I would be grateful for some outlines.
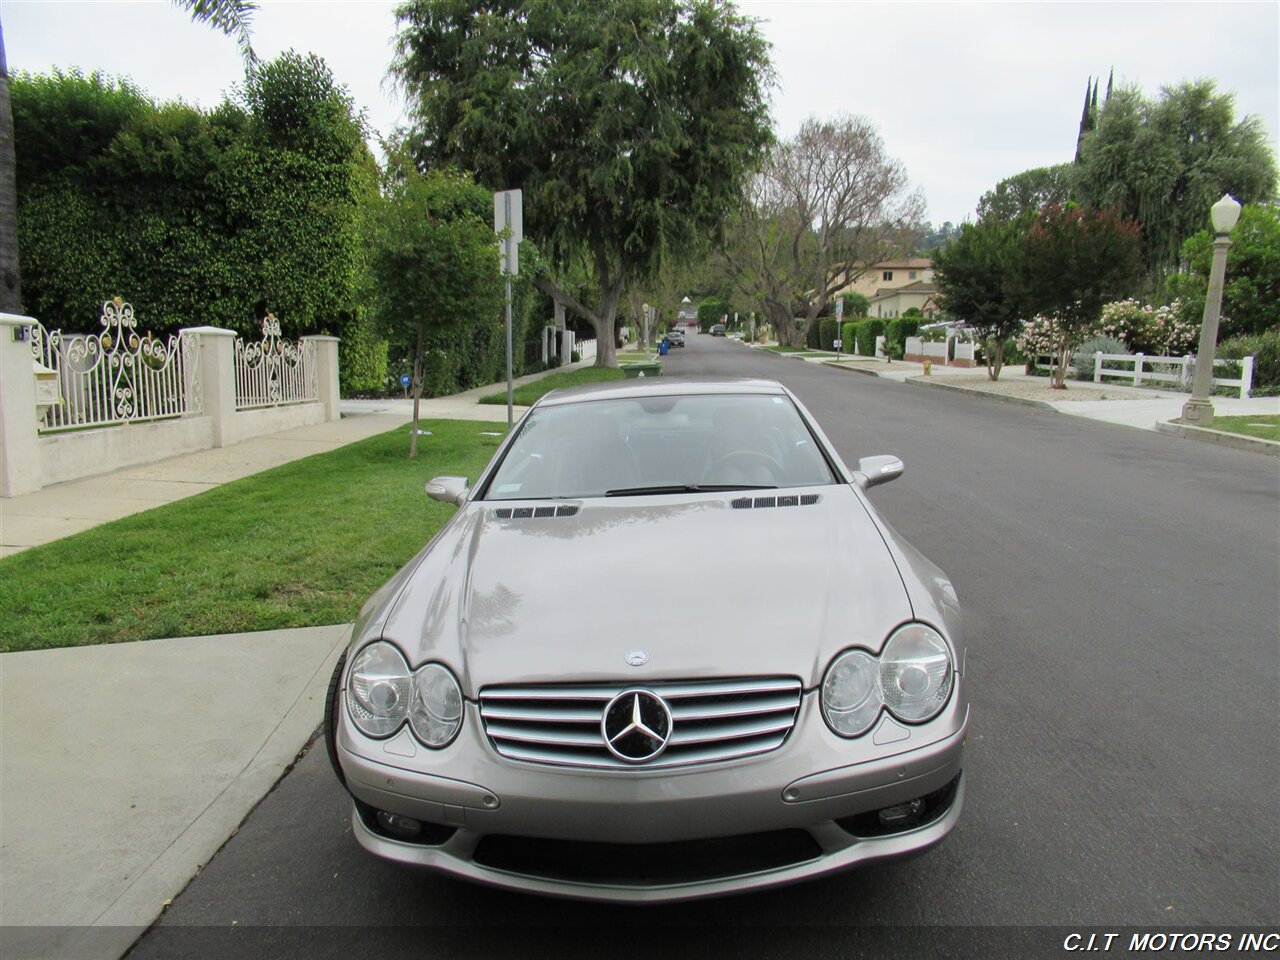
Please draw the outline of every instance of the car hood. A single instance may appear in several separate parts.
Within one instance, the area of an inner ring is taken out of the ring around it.
[[[754,506],[761,494],[703,494],[564,503],[476,502],[467,504],[401,577],[366,623],[402,647],[413,665],[441,661],[457,672],[469,696],[488,684],[617,680],[627,682],[757,675],[794,675],[813,687],[836,651],[855,644],[878,650],[890,630],[913,615],[906,591],[887,547],[855,491],[841,485],[786,492],[816,494],[817,503],[789,506]],[[647,663],[633,668],[625,659],[635,649],[648,653]]]

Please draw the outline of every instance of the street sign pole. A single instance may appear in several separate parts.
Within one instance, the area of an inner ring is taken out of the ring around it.
[[[513,374],[512,291],[511,274],[508,270],[506,274],[505,332],[506,336],[506,361],[508,424],[509,430],[513,425]],[[511,191],[505,191],[504,196],[506,223],[511,224]],[[506,242],[507,248],[507,259],[508,265],[512,256],[511,251],[514,241],[509,237]]]
[[[842,297],[836,300],[835,309],[837,326],[834,340],[836,349],[837,361],[842,348],[843,324],[843,314],[844,302]]]
[[[494,193],[494,228],[496,233],[507,231],[508,235],[500,248],[505,279],[505,322],[508,424],[509,430],[513,425],[513,392],[512,277],[518,274],[518,246],[522,238],[522,191],[510,190]]]

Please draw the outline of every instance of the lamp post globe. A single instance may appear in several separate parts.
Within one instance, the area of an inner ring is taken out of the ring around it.
[[[1241,205],[1227,193],[1210,210],[1214,230],[1213,255],[1195,368],[1192,396],[1184,405],[1181,419],[1186,424],[1208,427],[1212,424],[1214,413],[1212,404],[1209,398],[1212,387],[1216,343],[1225,275],[1227,252],[1231,244],[1229,235],[1239,218]]]

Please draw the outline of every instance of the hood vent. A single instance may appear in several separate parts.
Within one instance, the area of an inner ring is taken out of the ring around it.
[[[560,517],[570,517],[576,515],[581,508],[576,505],[562,505],[557,507],[553,506],[501,508],[494,511],[494,516],[498,519],[542,519]]]
[[[759,509],[766,508],[804,506],[817,504],[822,498],[817,494],[804,494],[802,495],[794,495],[751,497],[743,497],[732,500],[730,505],[735,509]]]

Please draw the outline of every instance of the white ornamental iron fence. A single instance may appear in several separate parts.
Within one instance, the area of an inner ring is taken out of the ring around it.
[[[316,369],[316,350],[314,341],[302,340],[296,342],[282,339],[279,320],[269,312],[262,322],[263,340],[247,343],[237,336],[235,343],[235,402],[238,410],[317,401],[319,397]]]
[[[31,348],[37,367],[39,433],[44,433],[166,419],[201,412],[201,391],[192,379],[198,375],[197,340],[181,334],[160,341],[148,332],[139,336],[133,307],[118,297],[104,302],[100,322],[103,329],[95,334],[69,334],[59,330],[47,331],[40,323],[33,324]]]

